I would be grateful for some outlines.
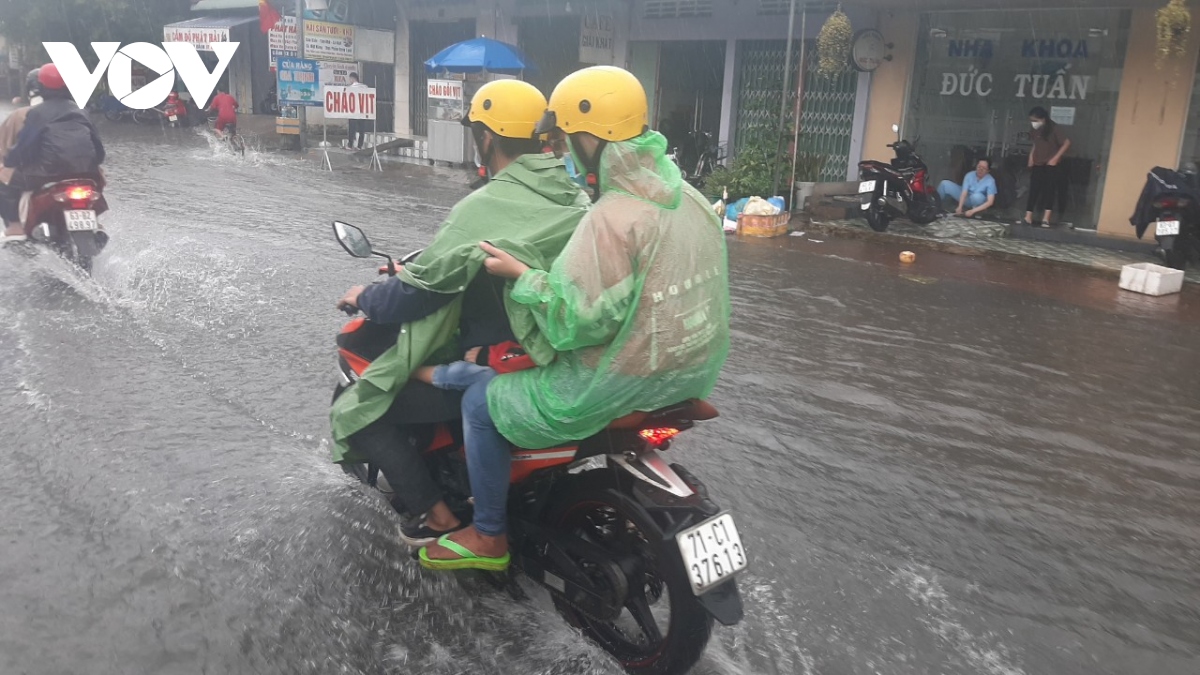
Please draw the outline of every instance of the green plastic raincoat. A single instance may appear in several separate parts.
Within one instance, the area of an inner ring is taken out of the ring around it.
[[[497,377],[488,388],[489,410],[500,432],[519,447],[536,449],[593,436],[616,418],[635,411],[648,411],[711,393],[728,352],[730,307],[726,248],[721,225],[710,205],[697,191],[683,182],[678,168],[666,156],[666,138],[652,131],[633,140],[608,144],[601,157],[599,175],[603,192],[549,271],[530,270],[520,277],[510,296],[533,316],[541,335],[560,353],[551,365]],[[510,318],[525,316],[525,312],[510,312]]]
[[[492,178],[489,183],[456,204],[431,243],[417,259],[405,265],[399,276],[405,283],[435,292],[460,294],[480,270],[487,256],[479,247],[479,241],[488,240],[534,267],[547,268],[562,250],[590,206],[590,200],[567,175],[563,162],[550,154],[521,156]],[[397,344],[374,361],[358,381],[336,400],[331,411],[334,462],[365,461],[352,453],[346,439],[383,416],[416,368],[427,363],[439,349],[452,343],[458,328],[462,302],[461,296],[436,313],[406,325],[398,337]],[[533,317],[506,296],[506,307],[511,317],[515,312],[521,315],[511,321],[516,336],[539,365],[551,362],[555,351],[539,333]]]

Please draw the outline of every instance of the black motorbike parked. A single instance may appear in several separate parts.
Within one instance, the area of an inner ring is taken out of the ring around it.
[[[1150,171],[1131,223],[1136,229],[1137,236],[1141,239],[1152,223],[1159,247],[1157,251],[1168,267],[1183,270],[1189,262],[1195,264],[1200,263],[1200,178],[1194,165],[1187,165],[1180,171],[1157,167]]]
[[[928,181],[928,167],[917,154],[914,144],[898,138],[897,142],[887,146],[895,151],[895,158],[888,163],[876,160],[860,161],[860,181],[859,190],[862,210],[869,226],[877,232],[885,232],[894,217],[907,217],[916,224],[923,225],[934,221],[942,211],[936,191]],[[898,125],[893,125],[893,130],[899,133]]]

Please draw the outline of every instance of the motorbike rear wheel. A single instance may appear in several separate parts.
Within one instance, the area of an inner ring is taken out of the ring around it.
[[[686,673],[700,658],[709,640],[713,619],[694,595],[674,540],[664,540],[662,532],[650,516],[631,499],[614,489],[593,485],[573,493],[552,519],[562,530],[603,548],[615,557],[635,562],[626,567],[627,591],[620,615],[610,620],[589,616],[555,593],[553,602],[562,616],[619,661],[627,671],[636,675],[673,675]],[[603,564],[578,559],[579,565],[589,572],[597,586],[615,593]]]
[[[890,217],[882,209],[877,206],[874,206],[866,211],[866,220],[871,229],[877,232],[886,232],[890,223]]]
[[[1169,250],[1164,250],[1164,262],[1168,267],[1179,270],[1185,270],[1187,263],[1187,255],[1186,248],[1177,244]]]

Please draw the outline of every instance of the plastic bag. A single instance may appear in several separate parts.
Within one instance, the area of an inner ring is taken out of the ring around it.
[[[756,196],[751,198],[742,211],[748,215],[756,215],[767,216],[778,215],[781,209],[768,201]]]

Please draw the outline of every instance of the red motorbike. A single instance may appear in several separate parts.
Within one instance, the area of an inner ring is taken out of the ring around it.
[[[20,206],[20,215],[29,241],[47,246],[85,271],[90,272],[93,259],[108,243],[108,235],[101,228],[98,217],[109,209],[103,194],[103,181],[90,178],[77,178],[48,183],[36,190],[23,194]]]
[[[591,438],[549,449],[513,449],[508,509],[510,548],[514,567],[548,590],[560,615],[621,662],[629,673],[666,675],[687,673],[705,649],[714,619],[727,626],[741,621],[743,609],[735,578],[748,567],[749,559],[731,515],[711,500],[704,484],[679,464],[671,464],[663,454],[677,435],[718,414],[711,404],[693,399],[656,411],[635,413],[614,421],[607,429]],[[470,490],[460,424],[414,425],[411,435],[425,446],[425,459],[449,506],[456,512],[470,512]],[[352,319],[338,337],[339,369],[335,400],[362,375],[372,360],[396,344],[399,327],[374,323],[368,318]],[[362,230],[339,221],[333,225],[337,239],[351,256],[388,258],[386,273],[394,276],[397,267],[389,256],[375,253]],[[343,466],[367,485],[376,486],[377,472],[370,466]]]
[[[899,139],[886,147],[893,148],[896,157],[888,163],[876,160],[860,161],[860,181],[859,189],[861,208],[869,226],[877,232],[886,231],[892,219],[905,216],[917,224],[922,225],[935,221],[942,211],[936,189],[929,181],[927,166],[916,152],[914,144],[906,140]],[[893,124],[893,131],[899,132],[898,126]]]

